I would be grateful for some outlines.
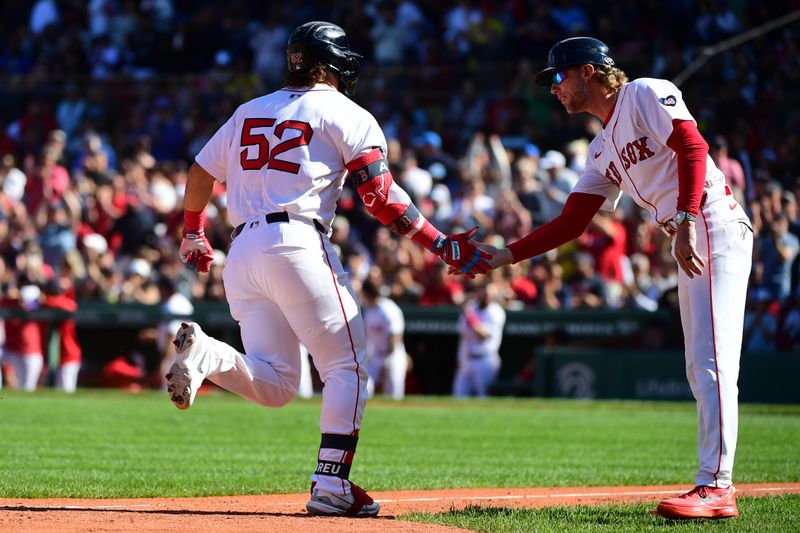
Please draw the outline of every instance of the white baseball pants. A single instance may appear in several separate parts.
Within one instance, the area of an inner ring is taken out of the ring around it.
[[[357,435],[367,396],[367,370],[365,364],[365,333],[359,306],[348,278],[328,237],[318,232],[312,224],[295,220],[268,224],[263,219],[245,227],[232,244],[223,273],[226,293],[232,315],[239,323],[245,355],[218,340],[212,340],[215,354],[219,358],[216,370],[208,378],[220,386],[264,406],[279,407],[294,399],[300,385],[300,342],[314,355],[314,362],[324,384],[320,425],[322,434]],[[321,489],[349,493],[349,483],[336,477],[316,475],[311,477]],[[318,458],[323,461],[344,462],[345,451],[322,448]]]
[[[300,348],[300,359],[301,365],[300,374],[300,381],[298,391],[298,396],[304,399],[308,399],[312,398],[314,394],[312,373],[311,372],[311,366],[310,355],[307,349],[301,343]]]
[[[696,223],[697,241],[696,250],[706,265],[702,276],[691,279],[680,269],[678,283],[680,311],[685,341],[686,373],[693,395],[697,402],[699,467],[695,484],[725,487],[732,485],[732,472],[738,432],[738,379],[746,295],[752,260],[753,238],[752,225],[743,209],[729,196],[724,196],[703,207]]]
[[[73,393],[76,391],[79,372],[81,364],[78,360],[71,362],[65,363],[58,368],[56,376],[56,387],[67,393]]]
[[[380,383],[382,387],[382,393],[396,400],[402,400],[405,395],[405,382],[408,369],[408,357],[404,346],[401,345],[387,356],[376,356],[370,355],[367,362],[369,377],[368,389],[370,398],[374,393],[376,383]]]
[[[486,357],[468,359],[460,361],[453,382],[453,395],[456,397],[466,397],[470,396],[483,397],[487,397],[489,392],[489,388],[495,380],[499,372],[500,364],[500,358]]]
[[[17,380],[17,386],[21,389],[30,392],[34,392],[37,388],[43,365],[43,355],[38,353],[27,354],[23,355],[6,351],[4,356],[6,361],[13,367]]]

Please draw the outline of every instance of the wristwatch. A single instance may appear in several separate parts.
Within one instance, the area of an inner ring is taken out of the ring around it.
[[[696,216],[684,211],[678,211],[675,216],[664,223],[664,226],[669,229],[667,231],[670,236],[675,233],[680,225],[688,221],[695,222],[696,220]]]
[[[676,226],[680,226],[682,224],[687,221],[692,222],[696,222],[696,216],[684,211],[678,211],[675,216],[673,220],[675,221]]]

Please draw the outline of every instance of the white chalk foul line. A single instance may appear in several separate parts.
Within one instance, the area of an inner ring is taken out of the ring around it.
[[[509,495],[491,496],[476,495],[468,496],[446,497],[413,498],[401,499],[377,499],[376,502],[382,503],[438,502],[445,501],[486,500],[514,500],[537,499],[575,498],[586,497],[605,497],[628,496],[638,496],[661,495],[680,494],[686,491],[678,490],[654,490],[650,491],[601,492],[562,493],[550,494]],[[788,490],[784,487],[767,487],[761,488],[743,489],[749,492],[778,492]]]
[[[649,495],[680,494],[681,490],[671,490],[667,491],[641,491],[619,492],[599,492],[577,493],[540,494],[518,495],[511,495],[489,496],[479,495],[451,497],[411,498],[405,499],[397,499],[375,500],[379,503],[433,502],[440,501],[486,500],[512,500],[535,499],[544,499],[586,497],[629,496],[627,495]]]

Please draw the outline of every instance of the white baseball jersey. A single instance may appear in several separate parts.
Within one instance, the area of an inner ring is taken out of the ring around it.
[[[672,131],[672,119],[694,120],[675,85],[666,80],[641,78],[622,86],[609,122],[590,144],[585,169],[573,191],[599,195],[607,197],[602,209],[613,211],[623,190],[641,207],[647,210],[658,225],[674,217],[677,211],[678,185],[678,167],[676,153],[666,145]],[[716,167],[711,157],[707,156],[706,188],[724,184],[724,176]]]
[[[318,466],[311,478],[318,489],[346,495],[352,489],[347,477],[354,454],[346,448],[358,433],[368,393],[365,332],[360,309],[348,277],[328,236],[308,223],[312,219],[330,227],[347,172],[346,164],[377,147],[386,152],[385,137],[372,115],[327,84],[319,84],[311,88],[295,89],[285,88],[241,105],[195,158],[198,165],[227,187],[227,204],[230,223],[243,226],[233,240],[223,269],[224,288],[233,318],[239,323],[245,354],[214,338],[209,339],[213,366],[207,378],[218,385],[263,406],[280,407],[295,398],[301,383],[301,343],[311,354],[324,386],[320,423],[323,438],[318,455]],[[290,220],[265,220],[264,214],[287,211]]]
[[[404,319],[401,309],[390,299],[383,297],[379,297],[374,305],[368,305],[364,307],[363,314],[366,333],[367,365],[370,381],[368,385],[370,394],[374,393],[376,384],[380,384],[384,394],[389,395],[396,399],[403,399],[405,392],[405,381],[408,365],[405,347],[402,341],[402,336],[404,332]],[[395,334],[401,336],[400,342],[392,347],[392,338]]]
[[[369,148],[378,147],[387,152],[385,136],[373,116],[337,90],[326,84],[319,84],[312,88],[300,89],[285,88],[250,101],[240,106],[233,115],[215,134],[196,157],[196,162],[217,180],[227,184],[227,205],[230,222],[234,226],[257,219],[267,213],[284,211],[322,222],[325,227],[330,227],[346,175],[345,165]],[[307,98],[308,93],[313,93],[315,98]]]
[[[685,344],[686,374],[698,408],[698,468],[695,484],[725,487],[731,485],[738,426],[738,377],[747,286],[751,267],[753,241],[752,226],[745,212],[732,196],[722,173],[707,155],[707,170],[705,178],[705,200],[701,204],[695,227],[697,255],[705,265],[702,275],[690,278],[679,268],[678,293]],[[648,210],[656,223],[662,224],[676,215],[679,183],[677,154],[666,144],[673,131],[673,119],[693,120],[679,90],[670,81],[644,78],[628,83],[621,88],[614,110],[602,131],[590,144],[586,168],[573,191],[601,195],[606,198],[604,209],[614,209],[622,190],[638,204]]]
[[[489,388],[497,376],[500,366],[499,347],[502,340],[502,334],[506,319],[505,310],[498,304],[493,302],[482,309],[476,301],[471,301],[466,304],[465,312],[461,316],[458,324],[460,336],[458,352],[458,366],[453,383],[453,394],[458,397],[465,396],[473,396],[483,397],[488,395]],[[466,317],[467,313],[472,313],[482,326],[490,332],[488,338],[482,339],[468,323]]]
[[[386,357],[390,354],[391,338],[395,335],[402,335],[404,331],[404,318],[401,310],[391,299],[379,297],[374,306],[365,306],[363,314],[366,332],[368,358]]]
[[[465,312],[459,318],[458,328],[461,335],[461,341],[459,345],[459,360],[466,360],[472,358],[486,358],[499,361],[498,351],[502,340],[502,334],[506,319],[506,312],[499,304],[492,302],[483,309],[474,301],[470,301],[465,305],[469,311],[473,312],[483,326],[491,332],[487,338],[483,339],[468,325]]]

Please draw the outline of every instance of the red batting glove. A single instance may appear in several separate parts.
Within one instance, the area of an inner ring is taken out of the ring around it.
[[[490,269],[489,261],[492,256],[476,247],[470,240],[478,231],[477,226],[466,232],[439,237],[436,242],[432,251],[453,269],[465,275],[470,278],[474,278],[476,274],[486,274]]]
[[[201,272],[208,272],[213,261],[213,250],[204,232],[205,220],[204,212],[185,210],[184,215],[185,228],[182,233],[183,237],[179,251],[179,256],[181,260],[189,269]]]
[[[194,231],[183,229],[183,237],[179,251],[180,260],[190,269],[200,272],[208,272],[213,261],[213,251],[211,246],[202,229]]]

